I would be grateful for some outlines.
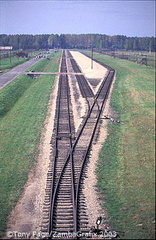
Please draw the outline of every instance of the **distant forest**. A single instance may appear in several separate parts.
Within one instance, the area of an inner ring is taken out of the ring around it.
[[[78,35],[74,34],[52,34],[30,35],[26,34],[18,35],[10,35],[2,34],[0,37],[0,46],[12,46],[14,50],[21,49],[25,50],[32,49],[48,49],[55,48],[72,49],[76,48],[81,49],[85,49],[92,48],[110,50],[122,50],[149,51],[156,52],[156,42],[154,37],[128,37],[123,35],[119,35],[111,36],[103,34],[82,34]]]

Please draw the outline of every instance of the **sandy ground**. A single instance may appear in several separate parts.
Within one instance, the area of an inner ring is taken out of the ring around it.
[[[75,127],[75,131],[76,133],[82,121],[82,119],[85,115],[87,108],[87,103],[85,99],[83,98],[82,98],[80,90],[75,76],[73,75],[69,75],[68,80],[69,78],[69,84],[71,96],[71,100],[72,104],[73,115]],[[67,62],[68,70],[70,73],[72,70],[72,66],[71,68],[70,60],[69,62],[67,58]]]
[[[94,60],[92,64],[91,62],[92,60],[86,56],[82,54],[79,52],[74,51],[70,51],[73,57],[76,61],[85,77],[89,79],[93,79],[97,80],[98,83],[96,87],[93,88],[93,87],[88,80],[88,83],[94,94],[96,94],[96,93],[100,86],[102,81],[106,74],[107,74],[108,70],[96,62]],[[100,81],[98,80],[101,79]]]
[[[87,78],[102,78],[104,77],[106,72],[107,72],[107,69],[102,66],[94,61],[93,62],[93,70],[91,67],[91,59],[87,57],[79,52],[74,51],[70,51],[72,55],[80,67],[82,72],[83,73],[84,73]]]
[[[49,158],[51,149],[50,148],[50,142],[53,129],[54,120],[55,114],[55,108],[58,84],[58,76],[57,75],[53,90],[51,94],[49,103],[48,110],[43,132],[40,143],[39,150],[39,155],[37,159],[35,167],[31,171],[29,175],[27,184],[25,185],[25,189],[23,194],[20,200],[15,207],[12,212],[9,219],[8,223],[8,227],[7,231],[14,231],[31,233],[35,231],[39,232],[43,216],[42,209],[44,202],[46,184],[48,168],[50,162]],[[100,127],[99,132],[98,141],[93,145],[92,150],[92,155],[89,162],[87,172],[88,178],[85,179],[85,187],[84,192],[87,202],[87,211],[89,218],[89,225],[91,226],[95,225],[96,220],[98,216],[102,216],[107,218],[106,211],[102,209],[101,204],[99,200],[99,195],[95,186],[97,182],[95,171],[96,165],[98,159],[98,155],[103,143],[107,136],[107,120],[102,120],[102,123]],[[85,99],[82,98],[80,92],[78,85],[74,76],[69,76],[69,81],[71,92],[71,100],[73,107],[73,111],[75,124],[75,128],[77,131],[79,127],[87,109],[87,105]],[[105,68],[94,62],[94,70],[90,69],[90,59],[83,55],[77,52],[72,52],[72,54],[86,76],[90,78],[103,78],[107,72]],[[109,111],[109,98],[108,100],[103,114],[107,115]],[[106,227],[106,222],[104,222],[102,227]],[[70,73],[70,64],[67,69]]]

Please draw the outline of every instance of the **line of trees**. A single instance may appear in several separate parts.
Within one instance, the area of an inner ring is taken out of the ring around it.
[[[154,37],[128,37],[123,35],[119,35],[111,36],[103,34],[78,34],[80,35],[72,34],[52,34],[30,35],[26,34],[18,35],[20,34],[12,35],[0,34],[0,46],[13,46],[13,50],[21,49],[25,50],[26,49],[44,49],[55,48],[72,49],[76,48],[81,49],[93,48],[109,50],[126,50],[147,51],[151,51],[156,52],[156,42]]]

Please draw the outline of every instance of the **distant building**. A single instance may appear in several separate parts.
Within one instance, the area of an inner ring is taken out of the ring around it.
[[[13,49],[13,47],[11,46],[0,46],[0,51],[9,51]]]
[[[19,52],[19,53],[15,55],[18,57],[22,57],[22,58],[26,57],[27,58],[28,57],[28,53],[23,52]]]

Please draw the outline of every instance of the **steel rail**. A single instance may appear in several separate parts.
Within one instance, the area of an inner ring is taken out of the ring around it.
[[[64,173],[68,163],[71,162],[71,171],[72,193],[73,213],[73,219],[74,221],[73,232],[78,232],[79,228],[79,202],[81,183],[85,165],[87,161],[88,155],[92,144],[102,111],[106,100],[109,93],[110,87],[114,76],[115,70],[111,68],[111,69],[105,78],[105,82],[104,80],[101,85],[97,94],[95,95],[94,100],[92,104],[89,109],[88,113],[78,135],[73,144],[72,145],[72,140],[70,146],[70,147],[65,158],[64,164],[57,180],[55,187],[55,189],[53,185],[52,193],[51,210],[49,229],[49,233],[54,230],[53,229],[53,222],[54,218],[55,206],[57,195],[62,177]],[[74,173],[75,171],[74,166],[74,162],[73,158],[75,147],[76,147],[86,125],[89,118],[90,118],[92,111],[94,107],[98,102],[98,98],[102,97],[100,95],[105,86],[106,84],[107,90],[106,92],[105,90],[105,95],[103,99],[101,107],[98,105],[98,112],[97,117],[93,131],[85,155],[82,160],[82,162],[81,169],[79,174],[77,186],[75,188],[75,180]],[[68,104],[68,111],[70,111],[69,106]],[[107,84],[107,80],[109,80],[109,84]],[[69,90],[67,90],[68,94],[66,95],[69,95]],[[57,115],[59,116],[59,114],[57,111]],[[88,100],[87,98],[86,96],[86,100]],[[70,121],[69,119],[69,123],[70,125]]]
[[[61,89],[63,78],[62,80],[63,76],[65,77],[66,81],[68,81],[68,77],[67,75],[60,75],[59,81],[58,94],[57,112],[56,117],[57,121],[56,126],[56,135],[60,134],[59,133],[59,128],[60,110],[61,93]],[[72,193],[73,211],[73,218],[76,219],[76,208],[74,207],[75,205],[75,190],[74,171],[74,167],[73,158],[74,157],[70,156],[71,164],[71,175],[72,189]],[[55,138],[55,153],[53,171],[53,175],[52,182],[51,193],[50,195],[51,199],[55,199],[55,197],[53,197],[54,193],[55,186],[54,186],[56,170],[57,152],[57,138]],[[70,136],[70,147],[72,147],[72,133],[70,117],[70,110],[69,106],[70,102],[69,97],[69,86],[67,83],[67,94],[66,92],[67,100],[68,118],[68,125]],[[50,211],[50,217],[48,230],[49,234],[53,229],[53,224],[54,210],[53,212],[54,206],[54,201],[51,202]],[[62,60],[61,64],[60,71],[64,71],[65,68],[66,70],[66,65],[65,61]],[[63,50],[62,56],[65,56],[65,54]],[[75,221],[74,222],[75,224]]]
[[[91,147],[95,134],[100,118],[101,114],[103,110],[104,105],[109,93],[111,85],[113,80],[114,74],[113,75],[111,79],[111,81],[109,81],[109,85],[107,89],[106,93],[102,102],[102,104],[100,110],[98,111],[98,115],[93,131],[88,147],[86,152],[82,161],[82,164],[79,176],[79,178],[76,191],[76,203],[77,209],[76,207],[77,213],[77,223],[78,225],[79,211],[78,213],[79,208],[79,204],[78,204],[79,202],[80,192],[82,176],[84,171],[84,169]],[[104,86],[105,85],[101,86],[101,91]],[[95,101],[96,101],[98,97],[97,95]],[[77,229],[79,229],[79,227],[77,224]]]
[[[56,137],[55,140],[55,144],[54,148],[55,150],[54,155],[55,153],[54,160],[53,171],[52,182],[52,186],[50,195],[50,199],[53,199],[54,187],[55,177],[56,173],[56,169],[57,153],[57,146],[58,142]],[[59,82],[61,82],[61,78],[59,76],[58,92],[58,94],[57,99],[58,99],[56,116],[57,123],[56,124],[56,133],[54,134],[58,135],[59,121],[60,109],[60,105],[61,91],[60,87],[61,83]],[[50,217],[49,221],[48,230],[49,234],[51,231],[50,226],[52,226],[52,218]],[[60,70],[61,72],[62,60],[61,62]],[[62,55],[63,57],[63,52]],[[51,213],[51,208],[50,211]]]
[[[77,73],[81,73],[81,71],[78,65],[75,60],[75,59],[72,58],[71,61],[71,63],[73,67],[73,69],[77,69],[76,70],[75,72]],[[85,95],[86,100],[88,105],[88,110],[90,110],[90,106],[89,101],[87,97],[86,92],[83,88],[84,87],[81,82],[80,80],[79,83],[80,87],[81,85],[80,90],[82,91],[83,95]],[[89,86],[91,97],[92,97],[96,98],[95,97],[90,87]],[[77,80],[81,78],[82,77],[86,78],[82,75],[83,76],[79,75],[76,75]],[[72,56],[71,54],[68,50],[68,54],[71,58]],[[97,106],[99,110],[99,105],[97,101]],[[107,65],[107,70],[108,68],[110,69],[109,65],[108,67]],[[98,63],[101,65],[102,65],[99,61]],[[84,55],[88,57],[85,53]],[[112,67],[111,70],[113,70]],[[75,66],[76,64],[76,68]],[[105,66],[106,68],[106,65]]]
[[[74,152],[76,146],[79,140],[81,135],[82,135],[83,129],[84,129],[89,118],[92,112],[92,110],[95,105],[99,95],[100,95],[101,92],[100,90],[94,101],[90,110],[90,111],[86,117],[84,124],[83,124],[78,136],[77,137],[72,147],[69,151],[65,160],[64,166],[62,170],[58,179],[57,184],[55,188],[53,200],[53,206],[54,206],[56,199],[57,193],[59,189],[59,187],[60,181],[64,172],[65,168],[67,165],[71,156]],[[78,195],[80,187],[80,183],[83,170],[86,160],[86,156],[85,158],[82,165],[80,173],[79,181],[76,192],[76,221],[74,225],[76,226],[75,229],[76,233],[78,230]],[[98,116],[94,130],[93,134],[92,135],[90,143],[88,147],[88,150],[86,154],[88,154],[88,152],[91,146],[91,144],[93,140],[99,119],[105,100],[108,95],[109,90],[107,90],[107,93],[104,100],[100,111],[98,115]],[[106,83],[106,79],[103,84],[103,86],[101,86],[101,91]],[[111,82],[109,85],[110,86]],[[54,207],[53,210],[54,212]]]

